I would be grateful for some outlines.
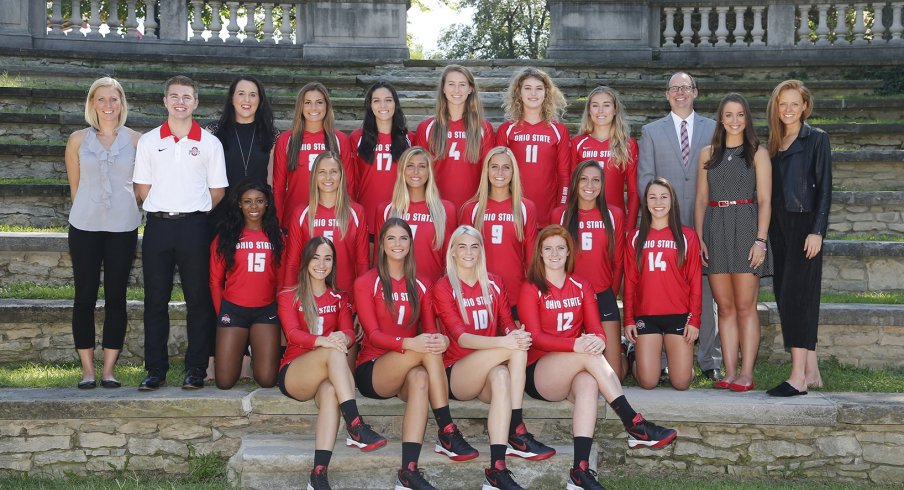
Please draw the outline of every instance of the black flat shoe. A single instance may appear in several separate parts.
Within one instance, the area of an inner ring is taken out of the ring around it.
[[[801,395],[805,395],[809,392],[805,391],[800,391],[795,388],[789,383],[786,381],[771,389],[766,392],[769,396],[780,397],[788,397]]]
[[[702,371],[702,375],[706,378],[712,381],[717,382],[723,380],[723,375],[719,369],[711,369]]]
[[[101,386],[104,388],[119,388],[122,386],[120,382],[118,380],[114,379],[105,379],[101,381]]]
[[[78,389],[85,390],[92,389],[96,388],[96,381],[94,380],[81,380],[77,385]]]
[[[147,377],[141,382],[138,388],[139,391],[154,391],[161,387],[166,385],[166,380],[165,375],[161,375],[158,373],[149,373]]]
[[[205,369],[197,368],[187,370],[182,388],[186,390],[194,390],[204,388],[206,372]]]

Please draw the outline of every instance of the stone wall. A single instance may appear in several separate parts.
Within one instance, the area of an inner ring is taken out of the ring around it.
[[[873,233],[895,235],[904,235],[904,191],[867,192],[835,191],[833,195],[832,204],[829,215],[829,232],[858,233]]]

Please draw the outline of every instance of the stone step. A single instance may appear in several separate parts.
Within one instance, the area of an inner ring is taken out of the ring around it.
[[[313,467],[314,442],[311,436],[302,437],[277,434],[245,435],[237,452],[230,458],[227,468],[228,482],[238,488],[256,490],[283,489],[307,489],[307,475]],[[391,439],[386,446],[375,451],[366,453],[344,446],[344,428],[339,435],[329,468],[329,481],[334,488],[352,489],[391,488],[396,482],[401,456],[401,443]],[[482,453],[477,459],[464,462],[455,462],[432,451],[435,440],[428,435],[418,464],[426,479],[439,488],[458,489],[478,489],[484,481],[483,469],[488,466],[489,445],[478,440],[469,441]],[[549,488],[564,487],[573,458],[573,446],[555,446],[557,454],[549,459],[537,462],[511,457],[506,461],[517,482],[526,488]],[[596,470],[597,452],[591,453],[592,469]]]

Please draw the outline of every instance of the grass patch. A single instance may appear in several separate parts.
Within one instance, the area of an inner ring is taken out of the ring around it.
[[[821,298],[821,303],[848,303],[871,304],[904,304],[904,291],[869,291],[867,292],[845,293],[822,293]],[[770,288],[760,290],[758,298],[758,302],[775,302],[774,291]]]
[[[0,298],[7,299],[45,299],[49,300],[64,299],[74,299],[74,285],[70,284],[58,285],[47,285],[28,282],[21,283],[11,283],[0,287]],[[140,301],[144,299],[144,289],[141,287],[129,287],[127,290],[127,299]],[[179,302],[184,301],[184,294],[180,286],[174,286],[171,297],[171,301]],[[99,290],[98,298],[102,298],[104,294],[104,289],[102,285]]]
[[[834,118],[811,118],[806,121],[811,125],[828,124],[838,124],[842,123],[851,124],[900,124],[904,123],[904,119],[898,118],[862,118],[840,117]]]
[[[0,73],[0,87],[24,87],[30,85],[30,83],[27,79],[17,75],[10,75],[7,71],[3,71],[5,72]]]
[[[32,233],[48,233],[53,232],[64,233],[68,231],[68,227],[39,227],[19,225],[0,224],[0,232]]]
[[[863,241],[881,241],[904,242],[904,235],[885,234],[877,233],[829,233],[826,238],[829,240]]]
[[[599,471],[599,480],[608,490],[683,490],[687,489],[704,490],[720,490],[724,489],[739,490],[852,490],[864,487],[853,483],[843,483],[815,478],[800,479],[786,478],[781,479],[765,477],[757,479],[745,478],[722,474],[708,477],[671,472],[657,472],[651,475],[646,474],[628,465],[623,465],[612,468],[602,465]],[[870,486],[874,488],[893,488],[878,486]]]
[[[29,184],[58,185],[67,185],[68,181],[64,179],[36,178],[0,178],[0,184],[18,184],[22,185]]]

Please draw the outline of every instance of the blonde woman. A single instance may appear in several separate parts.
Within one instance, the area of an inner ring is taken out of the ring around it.
[[[84,115],[89,127],[70,134],[65,151],[65,165],[73,203],[70,211],[68,240],[75,288],[72,323],[73,338],[82,368],[82,378],[77,386],[81,389],[96,388],[94,358],[95,342],[95,309],[100,281],[100,272],[104,269],[105,313],[102,345],[104,352],[101,385],[106,388],[119,388],[121,384],[115,377],[114,368],[123,345],[127,323],[126,302],[126,289],[137,243],[137,229],[141,219],[133,189],[132,180],[137,144],[140,134],[126,127],[128,107],[122,86],[114,78],[104,77],[93,82],[87,94]]]
[[[508,120],[501,125],[496,133],[496,144],[510,148],[515,156],[520,169],[525,196],[537,206],[539,226],[544,226],[549,223],[550,213],[554,207],[565,202],[571,169],[570,136],[567,128],[561,121],[566,105],[565,99],[548,74],[536,68],[528,67],[523,69],[514,76],[506,93],[504,107]]]
[[[492,126],[483,116],[483,109],[478,88],[473,75],[467,68],[459,65],[449,65],[443,70],[437,90],[435,115],[421,122],[418,127],[415,144],[429,149],[436,161],[437,186],[443,197],[453,203],[456,210],[471,197],[478,184],[484,156],[493,144],[494,135]]]
[[[287,342],[287,347],[281,363],[277,384],[284,395],[299,401],[316,400],[318,415],[315,427],[315,444],[314,467],[310,474],[310,483],[307,488],[329,488],[327,471],[336,439],[340,413],[345,421],[348,434],[346,444],[369,452],[385,445],[387,441],[365,424],[359,414],[355,398],[355,382],[346,360],[347,353],[354,340],[351,309],[347,297],[336,288],[335,250],[331,241],[323,237],[315,237],[307,242],[301,253],[302,268],[297,277],[297,287],[285,289],[278,295],[279,316]]]
[[[431,285],[445,273],[444,254],[449,238],[456,225],[456,217],[453,205],[448,201],[440,198],[435,179],[433,157],[426,148],[415,146],[405,151],[399,159],[398,172],[391,202],[385,203],[378,208],[375,221],[376,229],[380,229],[388,219],[394,217],[402,219],[411,226],[414,243],[413,250],[418,273]]]
[[[485,236],[485,253],[488,272],[501,276],[507,291],[514,292],[509,298],[509,304],[516,319],[517,294],[525,278],[526,266],[530,261],[537,230],[537,213],[533,202],[523,197],[519,167],[511,150],[503,146],[491,148],[484,159],[478,191],[462,209],[459,222],[473,226]]]

